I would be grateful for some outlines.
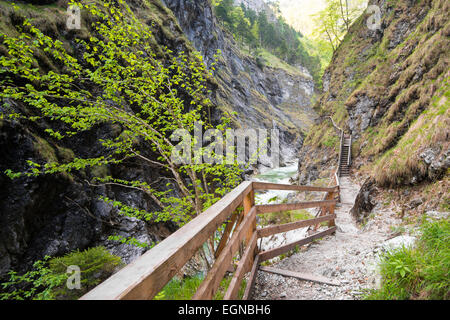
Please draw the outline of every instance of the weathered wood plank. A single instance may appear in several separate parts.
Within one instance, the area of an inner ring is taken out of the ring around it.
[[[254,284],[256,280],[257,270],[258,272],[260,258],[259,254],[257,254],[254,260],[253,264],[247,285],[244,293],[243,300],[248,300],[251,294]]]
[[[334,192],[336,187],[328,187],[306,186],[293,185],[281,184],[270,183],[258,182],[253,182],[253,189],[256,190],[282,190],[303,191],[307,191],[328,192]]]
[[[259,214],[279,212],[285,211],[302,209],[318,207],[328,207],[336,204],[336,200],[324,200],[322,201],[313,201],[296,203],[286,204],[259,205],[256,206],[258,213]]]
[[[311,281],[316,282],[322,283],[330,285],[339,286],[340,284],[339,282],[319,275],[317,275],[306,273],[301,272],[303,273],[288,270],[284,270],[276,268],[270,267],[260,267],[260,270],[266,272],[273,273],[285,276],[297,278],[303,280]]]
[[[290,223],[279,225],[271,226],[256,230],[259,238],[270,236],[276,234],[293,230],[317,224],[327,221],[335,219],[337,215],[331,215],[324,216],[312,219],[297,221]]]
[[[254,196],[254,192],[252,189],[244,198],[243,204],[244,210],[244,216],[246,216],[254,206],[255,202]],[[252,225],[249,229],[247,233],[247,238],[246,236],[247,243],[249,242],[252,236],[256,229],[256,219],[255,219],[253,224]]]
[[[329,209],[329,213],[330,215],[334,215],[335,211],[335,205],[331,206]],[[328,224],[328,227],[332,227],[336,226],[335,221],[335,219],[331,219]]]
[[[215,253],[215,258],[217,258],[220,254],[227,243],[229,238],[229,236],[236,222],[239,215],[237,212],[234,212],[231,217],[230,221],[227,224],[224,231]]]
[[[245,181],[208,209],[136,260],[116,273],[98,286],[83,296],[81,300],[94,300],[99,299],[104,300],[127,299],[152,299],[183,266],[195,253],[210,236],[242,202],[244,197],[252,190],[252,182]]]
[[[257,243],[257,233],[253,233],[252,237],[249,243],[241,260],[240,261],[227,290],[226,294],[224,296],[224,300],[234,300],[238,298],[238,294],[244,275],[252,265],[253,260]]]
[[[233,256],[237,251],[241,242],[245,239],[248,230],[251,226],[256,218],[256,209],[254,206],[244,219],[237,230],[233,234],[231,239],[226,247],[216,260],[213,266],[209,272],[205,280],[201,284],[193,297],[193,300],[208,300],[212,299],[218,288],[223,278],[228,267],[231,263]]]
[[[336,227],[333,227],[323,231],[315,234],[294,242],[281,246],[277,248],[271,249],[260,253],[260,262],[265,261],[287,252],[290,250],[294,249],[297,245],[300,246],[304,245],[313,241],[320,238],[333,233],[336,229]]]

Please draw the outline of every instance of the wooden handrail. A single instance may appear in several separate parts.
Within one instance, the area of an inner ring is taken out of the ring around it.
[[[351,156],[352,140],[352,136],[350,135],[349,147],[348,154],[348,162],[347,162],[350,167],[352,161]]]
[[[271,259],[279,255],[287,252],[293,249],[297,246],[301,246],[309,243],[317,239],[321,238],[325,236],[334,233],[337,227],[333,227],[326,230],[307,237],[302,239],[282,246],[277,248],[272,249],[259,253],[261,262]]]
[[[216,260],[213,266],[203,282],[201,284],[193,298],[195,300],[209,300],[213,298],[228,268],[231,264],[234,254],[238,251],[240,243],[244,240],[248,229],[250,228],[256,216],[256,209],[253,207],[249,214],[245,217],[238,229],[233,235],[227,247],[227,249],[222,251],[222,252]]]
[[[336,204],[336,200],[325,200],[321,201],[312,201],[296,203],[286,204],[280,204],[258,205],[256,206],[258,214],[270,213],[286,211],[302,209],[321,207],[328,207],[332,206]]]
[[[327,221],[335,219],[337,215],[331,214],[333,215],[328,215],[306,220],[301,220],[289,223],[278,225],[271,226],[260,229],[257,230],[258,238],[267,237],[272,235],[297,229],[313,225]]]
[[[197,251],[209,237],[243,201],[244,197],[252,190],[252,182],[245,181],[204,212],[144,254],[132,263],[120,270],[80,299],[85,300],[95,300],[100,299],[105,300],[128,299],[152,299],[173,277]]]
[[[253,264],[253,276],[256,270],[254,264],[275,256],[277,252],[284,252],[290,249],[292,244],[280,247],[277,251],[266,252],[259,257],[256,241],[261,234],[266,234],[276,229],[256,229],[256,215],[268,212],[290,210],[298,208],[327,207],[330,215],[312,220],[316,222],[329,221],[334,221],[334,213],[335,200],[313,201],[289,204],[271,205],[254,205],[254,191],[259,190],[284,190],[325,192],[332,195],[339,191],[338,186],[325,187],[299,186],[246,181],[242,183],[205,211],[133,262],[117,272],[108,279],[83,296],[81,300],[151,299],[160,292],[163,288],[195,254],[207,240],[224,222],[228,220],[239,206],[244,205],[244,211],[240,217],[235,217],[230,220],[231,225],[226,227],[227,233],[220,242],[221,250],[216,252],[216,261],[195,294],[193,299],[212,299],[232,261],[235,254],[245,241],[246,248],[225,296],[228,299],[235,299],[244,275]],[[324,232],[298,241],[296,245],[305,244],[319,237],[334,232],[335,228],[330,228]],[[292,230],[311,223],[310,221],[282,226],[278,230]],[[245,291],[247,298],[251,288]]]
[[[338,176],[340,175],[341,159],[343,146],[344,138],[344,133],[341,129],[341,134],[339,150],[338,162],[337,171]]]
[[[323,187],[313,186],[295,185],[279,184],[271,183],[257,182],[253,182],[253,189],[256,190],[282,190],[303,191],[307,191],[328,192],[334,192],[336,191],[336,187]]]

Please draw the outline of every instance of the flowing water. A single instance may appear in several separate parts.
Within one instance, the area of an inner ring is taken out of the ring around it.
[[[282,184],[290,184],[289,179],[297,173],[298,167],[297,161],[285,167],[281,167],[267,170],[262,173],[251,176],[252,181],[264,182]],[[261,251],[263,251],[278,247],[284,244],[299,240],[305,236],[307,228],[303,228],[301,229],[293,230],[288,232],[277,234],[270,237],[262,238],[262,239],[259,245]],[[263,192],[257,192],[255,196],[255,204],[270,204],[281,203],[287,199],[289,195],[294,195],[297,191],[271,190]]]
[[[298,168],[297,162],[284,167],[269,169],[261,174],[253,175],[252,178],[253,181],[274,183],[281,184],[289,184],[289,179],[294,176],[297,172]],[[276,190],[269,190],[265,192],[258,192],[255,197],[256,204],[267,204],[276,200],[277,203],[287,198],[288,195],[293,193],[292,191]]]

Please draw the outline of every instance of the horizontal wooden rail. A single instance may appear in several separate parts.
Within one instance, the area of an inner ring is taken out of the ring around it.
[[[336,191],[336,187],[327,187],[305,186],[294,185],[280,184],[271,183],[257,182],[253,182],[253,189],[256,190],[281,190],[302,191],[307,191],[328,192],[332,192]]]
[[[286,204],[257,205],[256,207],[259,214],[279,212],[293,210],[312,208],[319,207],[330,207],[336,205],[336,200],[326,200],[322,201],[313,201],[296,203]]]
[[[297,229],[317,224],[323,222],[335,219],[337,215],[328,215],[317,218],[297,221],[280,225],[271,226],[260,229],[257,230],[258,238],[267,237],[272,235]]]
[[[287,252],[293,249],[297,246],[301,246],[309,243],[315,240],[331,234],[335,232],[336,228],[335,226],[324,231],[317,233],[313,235],[291,243],[272,249],[265,251],[260,253],[260,262],[262,262],[273,258],[277,256]]]
[[[145,299],[152,299],[172,278],[196,252],[204,243],[242,202],[244,198],[252,189],[252,182],[245,181],[200,215],[178,230],[166,239],[140,257],[136,261],[122,269],[81,298],[82,300]]]
[[[313,222],[311,221],[300,221],[285,225],[256,230],[256,215],[266,213],[317,207],[328,208],[329,215],[312,220],[317,223],[334,220],[333,209],[337,201],[332,200],[304,202],[300,203],[267,205],[254,206],[254,190],[280,190],[307,191],[325,192],[330,195],[340,191],[337,186],[330,187],[296,186],[247,181],[242,183],[205,211],[153,248],[83,296],[81,300],[146,299],[151,299],[164,288],[164,287],[195,254],[223,223],[229,221],[219,245],[215,253],[216,260],[211,269],[193,297],[195,299],[212,299],[218,288],[236,253],[245,241],[245,250],[225,295],[225,299],[235,299],[245,273],[251,270],[251,275],[244,297],[248,298],[255,279],[259,263],[289,250],[297,245],[305,244],[332,232],[336,229],[330,229],[290,244],[258,254],[257,239],[262,235],[283,230],[292,230]],[[241,204],[245,208],[241,215],[232,215]]]

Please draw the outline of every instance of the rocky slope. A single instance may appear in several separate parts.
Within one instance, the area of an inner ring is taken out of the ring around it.
[[[213,98],[221,111],[237,112],[234,122],[236,127],[245,128],[276,128],[280,130],[281,157],[285,160],[292,160],[295,156],[295,151],[302,146],[303,137],[317,116],[310,106],[310,101],[314,91],[314,81],[306,69],[291,70],[277,69],[266,66],[259,66],[253,57],[244,54],[240,51],[231,34],[224,31],[219,25],[208,1],[164,0],[165,4],[170,8],[178,19],[180,25],[186,35],[210,65],[219,49],[221,53],[217,65],[216,79],[219,85]]]
[[[32,262],[46,255],[57,256],[73,250],[102,244],[129,263],[147,249],[112,242],[106,239],[110,235],[132,236],[143,242],[159,241],[175,230],[176,226],[170,223],[146,223],[118,215],[116,209],[97,199],[101,195],[152,211],[155,206],[152,200],[141,193],[112,186],[94,187],[87,185],[85,180],[95,176],[113,175],[120,178],[133,180],[137,177],[149,183],[158,183],[158,178],[163,174],[156,168],[149,168],[133,161],[118,166],[100,167],[70,175],[33,177],[11,180],[2,173],[7,169],[18,171],[24,170],[26,159],[37,162],[70,159],[75,155],[94,156],[102,152],[97,140],[117,133],[117,127],[102,127],[66,140],[60,141],[50,138],[44,131],[48,124],[25,124],[0,120],[0,184],[0,277],[11,269],[25,270]],[[281,130],[282,148],[286,159],[294,155],[294,150],[301,146],[304,131],[310,126],[315,114],[309,106],[309,99],[315,87],[310,75],[265,67],[261,69],[253,59],[240,53],[230,35],[223,32],[214,17],[209,1],[166,0],[164,4],[158,0],[146,1],[130,0],[127,1],[140,19],[152,24],[156,41],[155,51],[165,46],[175,51],[193,52],[196,48],[204,55],[206,63],[210,64],[218,48],[223,53],[219,60],[216,77],[210,82],[216,107],[212,111],[211,118],[218,118],[225,111],[238,111],[233,123],[236,127],[251,128],[271,128],[275,126]],[[74,41],[76,37],[90,37],[89,22],[83,15],[81,31],[66,31],[65,16],[68,1],[49,1],[44,5],[19,4],[20,9],[16,12],[8,2],[0,1],[1,33],[15,34],[23,16],[29,17],[46,34],[59,39],[75,54],[82,54]],[[22,110],[25,106],[16,104],[12,101],[2,101],[0,108],[2,113],[6,112],[6,103],[14,110]],[[151,158],[151,151],[143,150],[143,154]],[[45,56],[39,56],[40,63],[45,63]]]
[[[332,61],[323,78],[324,93],[320,97],[316,107],[322,118],[310,132],[300,153],[301,165],[300,172],[304,173],[299,182],[303,183],[319,178],[327,178],[336,167],[339,138],[327,116],[332,116],[335,122],[353,136],[354,173],[364,178],[372,177],[378,186],[385,188],[395,187],[409,188],[442,182],[443,186],[438,188],[444,193],[431,204],[436,207],[448,208],[448,169],[450,165],[449,108],[448,96],[449,92],[450,23],[448,19],[449,1],[413,1],[405,0],[389,1],[375,0],[368,3],[381,9],[381,29],[372,31],[366,25],[369,14],[364,14],[353,25],[333,57]]]

